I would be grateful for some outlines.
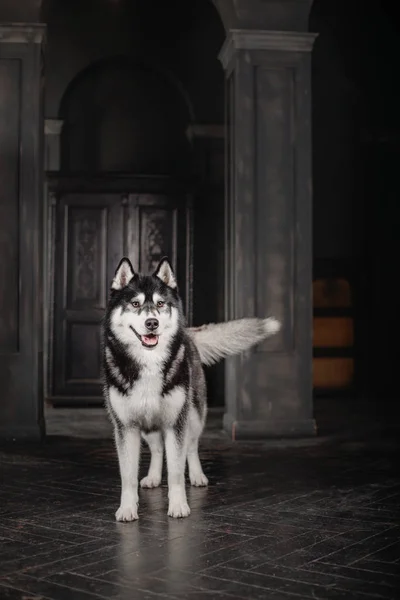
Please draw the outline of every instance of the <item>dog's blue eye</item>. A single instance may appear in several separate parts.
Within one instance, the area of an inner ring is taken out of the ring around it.
[[[164,301],[158,301],[157,303],[157,307],[161,308],[162,307],[166,304],[165,303]]]
[[[132,304],[133,307],[138,308],[140,305],[141,304],[137,301],[133,301]]]

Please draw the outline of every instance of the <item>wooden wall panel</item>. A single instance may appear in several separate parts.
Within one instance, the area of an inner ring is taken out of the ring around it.
[[[1,384],[0,407],[0,438],[12,439],[25,438],[39,439],[44,433],[43,404],[43,280],[42,276],[43,210],[43,132],[42,87],[43,75],[42,48],[45,26],[33,24],[0,24],[0,276],[1,280],[0,297],[0,380]]]

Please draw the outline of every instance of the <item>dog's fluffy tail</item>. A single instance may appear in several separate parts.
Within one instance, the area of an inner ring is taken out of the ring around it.
[[[238,354],[250,348],[250,347],[275,334],[280,330],[281,326],[280,322],[273,317],[264,319],[254,318],[245,318],[222,323],[204,325],[198,328],[189,328],[189,332],[192,337],[199,352],[202,364],[211,365],[228,356]]]

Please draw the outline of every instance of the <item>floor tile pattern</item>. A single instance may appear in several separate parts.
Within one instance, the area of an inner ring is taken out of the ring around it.
[[[192,514],[188,519],[174,520],[167,517],[167,491],[164,479],[162,488],[141,491],[138,523],[122,524],[114,522],[114,512],[118,506],[119,480],[114,447],[110,440],[83,439],[52,436],[43,444],[11,444],[0,446],[0,598],[26,600],[157,599],[260,599],[275,600],[297,598],[350,600],[371,598],[396,599],[400,598],[400,479],[397,467],[398,438],[391,436],[328,443],[281,447],[260,443],[232,443],[221,436],[206,437],[201,452],[205,471],[211,481],[208,489],[188,489]],[[148,464],[148,453],[144,449],[141,469],[144,473]]]

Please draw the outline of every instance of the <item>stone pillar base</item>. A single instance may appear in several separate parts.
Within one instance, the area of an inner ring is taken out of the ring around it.
[[[238,420],[233,417],[229,413],[225,413],[223,419],[223,428],[229,435],[233,441],[244,440],[261,440],[281,438],[293,438],[312,437],[316,435],[317,431],[316,424],[314,419],[298,420],[280,420],[272,419],[267,421],[253,420]]]

